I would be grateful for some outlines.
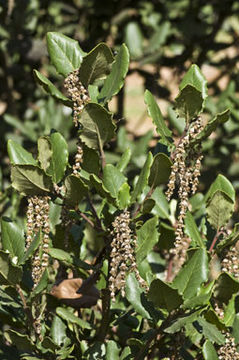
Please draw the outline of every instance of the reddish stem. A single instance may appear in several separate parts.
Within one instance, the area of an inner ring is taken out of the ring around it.
[[[213,252],[212,251],[219,237],[223,232],[218,230],[217,231],[217,232],[214,237],[210,247],[209,250],[209,252]]]

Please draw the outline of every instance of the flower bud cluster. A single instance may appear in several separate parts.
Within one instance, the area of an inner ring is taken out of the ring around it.
[[[48,261],[49,255],[48,256],[49,246],[49,235],[50,231],[49,216],[49,196],[34,196],[28,198],[27,223],[26,245],[26,249],[28,249],[32,242],[35,235],[41,230],[43,238],[42,237],[42,242],[34,255],[32,263],[32,276],[34,283],[34,287],[38,284],[43,273],[48,265]]]
[[[227,272],[236,278],[238,278],[239,276],[239,267],[238,250],[235,245],[229,249],[225,251],[224,252],[224,256],[221,262],[223,272]]]
[[[74,175],[78,176],[81,169],[81,164],[83,161],[83,151],[82,147],[78,141],[77,150],[77,152],[75,156],[75,162],[73,166],[73,175]]]
[[[200,169],[202,157],[200,150],[194,147],[190,147],[190,142],[201,132],[202,128],[201,118],[197,118],[191,125],[184,136],[181,139],[173,155],[174,164],[173,163],[169,180],[168,187],[166,194],[168,201],[172,197],[177,179],[179,185],[178,190],[179,200],[179,214],[175,232],[175,248],[171,249],[171,253],[175,255],[175,259],[181,266],[185,260],[186,252],[190,240],[184,236],[184,220],[189,204],[189,197],[190,193],[194,194],[196,192],[198,184],[198,179],[200,175]]]
[[[134,254],[137,243],[135,237],[132,236],[131,230],[129,226],[130,222],[130,214],[128,211],[124,211],[118,216],[117,216],[112,224],[113,230],[110,232],[113,238],[111,243],[110,264],[110,268],[109,287],[111,295],[112,300],[115,301],[115,295],[118,290],[120,290],[123,297],[125,296],[125,279],[128,271],[134,271],[137,280],[143,287],[147,287],[146,283],[140,276],[136,263],[135,254]]]
[[[67,93],[68,93],[73,102],[73,121],[76,127],[80,124],[78,118],[84,107],[90,100],[89,94],[87,90],[82,84],[79,79],[79,69],[77,69],[69,74],[66,78],[64,84],[65,88],[67,89]]]
[[[219,360],[239,360],[239,354],[237,351],[235,343],[234,338],[232,338],[230,333],[228,331],[225,335],[226,339],[225,344],[218,349],[218,356]]]

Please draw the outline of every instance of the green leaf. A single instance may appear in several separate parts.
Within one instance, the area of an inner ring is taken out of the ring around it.
[[[226,247],[228,247],[235,244],[239,239],[239,223],[236,223],[232,232],[230,235],[222,239],[217,245],[217,250],[220,251]]]
[[[128,164],[130,160],[131,156],[132,153],[130,148],[127,148],[122,155],[119,161],[116,166],[119,171],[122,172],[124,171]]]
[[[89,84],[93,84],[97,82],[96,81],[105,79],[108,74],[109,74],[111,69],[111,65],[114,59],[114,58],[110,49],[105,43],[100,43],[85,56],[83,60],[80,68],[79,75],[80,80],[85,87],[88,87]]]
[[[25,252],[21,262],[21,264],[23,264],[32,256],[35,251],[39,246],[40,243],[42,239],[42,235],[40,231],[34,236],[34,238],[26,252]]]
[[[26,122],[24,124],[22,121],[15,117],[11,115],[7,114],[6,113],[3,117],[4,121],[8,124],[12,126],[20,132],[20,134],[22,134],[32,141],[35,142],[37,138],[37,135],[33,127],[28,125],[30,125],[30,124]]]
[[[84,183],[78,176],[70,175],[66,177],[65,184],[66,189],[65,200],[67,205],[74,206],[79,204],[79,203],[83,198],[86,194],[88,190],[87,186]]]
[[[46,173],[48,168],[49,168],[52,155],[51,144],[49,136],[43,136],[38,139],[38,159],[42,168]]]
[[[110,73],[107,77],[105,81],[102,89],[98,97],[99,101],[99,102],[103,102],[105,104],[115,95],[117,94],[122,87],[124,83],[124,79],[127,73],[129,65],[129,53],[127,48],[125,44],[122,44],[117,55],[113,64],[112,63],[112,68]]]
[[[9,329],[5,334],[6,337],[11,344],[17,347],[18,350],[24,352],[30,352],[34,351],[35,347],[34,346],[31,342],[30,338],[26,335],[24,335],[15,331],[11,329]]]
[[[167,333],[173,334],[177,332],[186,325],[190,324],[197,320],[200,314],[203,310],[204,309],[199,309],[199,310],[192,312],[191,312],[185,316],[184,316],[180,318],[180,316],[175,322],[174,320],[173,324],[166,328],[164,331]]]
[[[100,105],[95,103],[88,103],[84,108],[81,115],[80,121],[83,127],[81,131],[80,138],[88,147],[93,149],[102,150],[103,144],[111,140],[115,135],[115,126],[112,120],[112,114],[106,110]]]
[[[186,214],[185,220],[185,224],[186,232],[189,236],[192,242],[193,241],[195,244],[195,246],[199,246],[201,248],[205,248],[205,244],[198,230],[198,228],[194,219],[191,213],[188,211]]]
[[[167,183],[169,176],[170,176],[172,163],[169,157],[163,153],[159,153],[154,156],[153,163],[150,170],[149,182],[148,182],[150,187],[155,188],[161,184]]]
[[[202,286],[195,297],[190,298],[184,301],[184,308],[189,308],[193,309],[199,306],[208,305],[209,302],[211,297],[214,284],[214,282],[210,282],[206,287]]]
[[[0,250],[0,284],[3,285],[13,285],[17,284],[21,281],[22,275],[22,271],[21,267],[13,265],[10,258],[9,253],[3,252],[5,251]]]
[[[141,263],[143,260],[153,248],[154,245],[158,242],[159,236],[157,229],[158,222],[158,218],[155,216],[144,223],[142,227],[137,231],[137,244],[136,255],[137,263]]]
[[[46,92],[52,96],[53,98],[67,106],[71,106],[71,101],[60,92],[49,79],[42,74],[38,71],[37,70],[33,70],[33,72],[35,79],[38,83],[38,84],[42,86]]]
[[[137,200],[138,196],[142,193],[148,182],[148,180],[150,173],[150,169],[153,161],[153,157],[151,152],[149,152],[144,165],[142,169],[135,187],[132,194],[131,203],[133,203]]]
[[[79,68],[82,62],[83,57],[85,54],[81,49],[78,42],[60,33],[54,32],[47,32],[47,42],[48,52],[50,56],[52,64],[54,65],[58,73],[65,77],[71,72]]]
[[[208,262],[207,253],[205,249],[199,249],[195,251],[195,252],[186,264],[181,270],[173,282],[173,287],[178,289],[179,293],[183,294],[185,299],[190,298],[196,295],[199,289],[201,284],[207,280],[208,266]]]
[[[11,169],[11,176],[12,186],[18,191],[24,195],[44,195],[49,192],[50,192],[53,186],[52,182],[50,177],[45,174],[44,171],[37,167],[32,165],[14,165]]]
[[[171,138],[172,133],[168,128],[164,120],[159,107],[156,101],[153,96],[149,90],[145,90],[145,103],[147,104],[148,108],[148,113],[156,127],[158,133],[161,137],[160,142],[166,145],[167,146],[171,146],[172,144],[172,136]]]
[[[106,345],[106,360],[115,360],[119,359],[119,357],[120,349],[115,341],[111,340],[109,340]]]
[[[230,116],[230,110],[228,109],[221,113],[217,114],[215,118],[211,119],[204,128],[195,138],[190,141],[190,145],[192,146],[198,143],[202,143],[201,142],[209,137],[213,131],[215,131],[219,125],[224,123],[228,121]]]
[[[113,197],[117,198],[119,190],[124,183],[126,182],[126,178],[125,177],[116,167],[111,164],[107,164],[104,168],[103,173],[103,183],[105,187],[110,193]]]
[[[210,199],[208,203],[206,208],[208,221],[212,226],[214,229],[218,230],[223,226],[227,224],[234,210],[234,203],[224,192],[220,191],[216,191]]]
[[[180,92],[176,99],[176,106],[180,117],[184,117],[188,121],[198,115],[203,109],[205,100],[207,96],[207,82],[197,65],[193,64],[185,75],[179,86]]]
[[[67,323],[71,323],[79,325],[80,327],[84,329],[88,329],[91,330],[92,328],[92,327],[89,323],[74,315],[73,313],[66,309],[61,307],[57,307],[56,310],[57,315],[58,315],[63,319],[67,321]]]
[[[25,150],[21,145],[10,139],[9,141],[8,139],[7,147],[8,153],[10,160],[11,164],[16,165],[25,165],[23,164],[31,165],[35,165],[36,167],[37,163],[36,161],[33,157],[32,154]]]
[[[207,339],[203,345],[202,350],[204,360],[219,360],[217,353],[212,343],[208,340]]]
[[[12,222],[10,218],[3,217],[1,221],[1,235],[2,249],[9,252],[12,258],[16,256],[17,258],[17,263],[20,263],[22,259],[24,254],[25,244],[24,233],[23,228],[18,226],[16,223]]]
[[[66,331],[67,327],[63,321],[62,322],[61,318],[56,315],[55,315],[53,319],[50,331],[50,333],[54,343],[59,346],[60,346],[65,343],[64,342],[66,338]]]
[[[235,199],[235,191],[230,181],[224,176],[220,174],[219,174],[216,179],[212,184],[209,189],[205,197],[205,201],[206,201],[210,200],[216,191],[220,191],[225,193],[234,203]]]
[[[52,156],[50,162],[50,166],[48,170],[48,174],[52,175],[52,178],[55,183],[59,183],[62,179],[65,173],[66,168],[68,163],[68,146],[64,138],[60,133],[56,132],[55,132],[50,135],[50,139],[52,152]]]
[[[120,188],[118,194],[118,204],[120,209],[125,209],[129,206],[131,198],[130,193],[130,188],[128,184],[126,183],[124,183]]]
[[[150,319],[151,317],[147,310],[145,308],[142,303],[142,295],[143,291],[140,287],[137,280],[136,281],[135,274],[131,273],[127,276],[126,281],[126,289],[125,287],[126,293],[126,297],[130,304],[132,305],[136,312],[145,318]]]
[[[97,176],[93,174],[94,175],[90,175],[90,181],[92,185],[96,190],[99,195],[104,199],[106,198],[108,202],[114,205],[116,205],[116,199],[111,196],[110,192],[106,188],[102,182]]]
[[[208,322],[202,317],[199,317],[197,320],[199,324],[202,328],[202,332],[205,337],[209,340],[214,343],[215,342],[220,345],[223,345],[225,342],[225,338],[215,325]]]
[[[233,294],[238,292],[239,290],[239,282],[235,280],[232,276],[226,273],[222,273],[218,278],[215,283],[215,286],[214,295],[219,301],[227,304],[231,298]]]
[[[132,58],[137,58],[143,55],[143,35],[139,26],[137,22],[132,21],[128,23],[127,24],[125,28],[125,40],[126,44],[129,49],[130,54]]]
[[[155,279],[150,285],[150,287],[148,295],[149,300],[153,302],[155,306],[171,311],[174,309],[178,308],[183,302],[182,296],[178,294],[177,290],[172,288],[169,284],[164,283],[163,281],[159,279]]]
[[[69,264],[73,264],[73,260],[71,255],[67,252],[61,249],[55,248],[50,248],[49,251],[50,256],[55,259],[62,261],[63,261]]]

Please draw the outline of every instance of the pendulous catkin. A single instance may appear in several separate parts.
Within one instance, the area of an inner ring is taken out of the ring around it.
[[[26,245],[26,249],[28,249],[37,233],[41,230],[42,237],[42,241],[39,246],[34,255],[32,261],[32,276],[35,288],[39,282],[41,277],[48,265],[49,255],[48,256],[49,246],[49,235],[50,231],[49,216],[49,204],[50,196],[34,196],[28,198],[27,222]]]
[[[135,248],[137,243],[135,238],[132,234],[130,227],[130,215],[129,211],[125,210],[118,216],[116,216],[112,225],[113,230],[111,232],[112,237],[110,259],[110,268],[109,287],[111,295],[112,300],[115,301],[116,292],[120,290],[123,297],[125,296],[125,281],[127,273],[132,271],[136,273],[135,274],[136,278],[143,287],[147,288],[145,281],[141,278],[139,272],[137,268],[135,256]]]
[[[171,250],[171,254],[174,255],[174,262],[177,263],[177,268],[179,269],[186,259],[186,251],[190,243],[190,239],[184,235],[184,220],[189,204],[189,195],[196,192],[198,185],[198,179],[200,175],[200,171],[201,161],[203,157],[201,154],[201,147],[199,143],[196,147],[190,147],[190,142],[201,132],[203,127],[199,116],[190,125],[184,136],[180,140],[172,156],[173,160],[173,163],[169,180],[168,187],[166,194],[167,199],[170,200],[175,189],[176,181],[178,181],[179,210],[179,214],[175,231],[175,247]]]
[[[219,360],[239,360],[239,354],[237,351],[234,339],[228,331],[225,335],[226,340],[224,345],[219,348],[217,352],[218,352],[218,356]]]
[[[64,84],[65,87],[69,96],[73,102],[73,121],[76,127],[79,125],[79,116],[81,113],[84,107],[90,100],[89,94],[87,90],[80,81],[79,78],[79,69],[77,69],[70,73],[66,78]]]

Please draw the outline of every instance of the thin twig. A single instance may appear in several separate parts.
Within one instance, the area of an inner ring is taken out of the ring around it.
[[[209,252],[212,252],[217,241],[220,235],[224,233],[218,229],[215,236],[214,236],[213,240],[209,249]]]

